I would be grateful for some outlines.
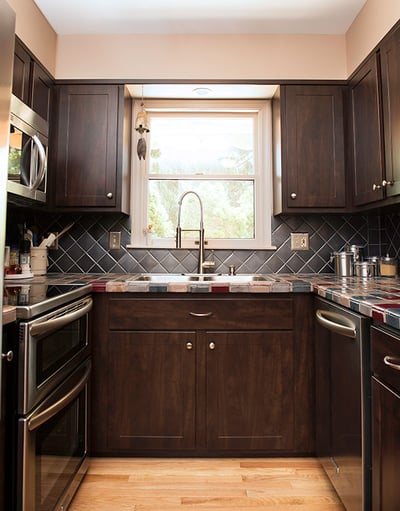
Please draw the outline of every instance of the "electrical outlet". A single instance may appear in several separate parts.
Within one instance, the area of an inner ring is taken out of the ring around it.
[[[307,233],[291,233],[291,250],[309,250],[309,234]]]
[[[109,235],[109,249],[111,250],[116,249],[120,249],[121,247],[121,232],[110,232]]]
[[[56,238],[51,245],[48,246],[48,249],[51,250],[58,250],[59,247],[58,242],[58,232],[57,232],[52,233],[56,236]]]

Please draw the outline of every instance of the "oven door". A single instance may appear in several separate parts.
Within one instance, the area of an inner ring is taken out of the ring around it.
[[[87,469],[88,399],[88,389],[91,367],[91,362],[89,358],[76,370],[29,415],[18,420],[17,511],[61,511],[66,509]]]
[[[18,413],[25,416],[52,390],[62,382],[69,373],[90,355],[89,333],[88,333],[89,313],[92,307],[92,298],[88,296],[31,321],[20,323],[20,339],[18,359]]]

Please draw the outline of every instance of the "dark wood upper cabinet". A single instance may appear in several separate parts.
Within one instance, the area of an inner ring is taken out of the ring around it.
[[[384,195],[382,185],[384,172],[383,137],[382,124],[379,67],[379,54],[373,54],[361,67],[352,78],[350,82],[351,108],[353,183],[353,202],[356,207],[382,199]]]
[[[20,40],[16,38],[15,43],[14,60],[13,81],[12,90],[13,94],[30,107],[43,118],[48,121],[50,117],[51,96],[53,84],[53,79],[49,74],[34,58]]]
[[[31,57],[28,51],[24,47],[16,37],[15,43],[13,76],[12,89],[12,93],[25,103],[28,104],[30,99],[30,79]]]
[[[316,85],[294,86],[287,85],[279,88],[273,100],[274,170],[274,214],[308,211],[337,211],[346,207],[346,184],[344,130],[344,101],[345,87],[333,85]]]
[[[386,197],[392,197],[400,194],[400,96],[399,92],[400,78],[400,27],[391,35],[385,39],[380,49],[381,63],[382,89],[383,114],[384,126],[385,158],[385,166],[386,174],[382,184],[386,192]]]
[[[128,212],[129,182],[129,161],[122,159],[129,147],[130,130],[128,121],[130,117],[129,100],[124,101],[124,87],[116,85],[102,85],[59,85],[55,87],[56,103],[56,121],[54,127],[54,152],[51,160],[52,164],[53,186],[55,190],[55,208],[72,210],[113,211]],[[125,135],[127,141],[122,140]]]

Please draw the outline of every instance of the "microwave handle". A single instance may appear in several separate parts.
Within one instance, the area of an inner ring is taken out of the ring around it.
[[[48,334],[78,319],[83,316],[91,310],[93,303],[91,296],[84,301],[81,307],[66,314],[56,318],[34,324],[30,328],[30,335],[35,336],[46,334]]]
[[[31,187],[32,190],[37,190],[44,178],[46,169],[46,155],[44,147],[37,135],[32,136],[32,140],[36,146],[38,151],[39,163],[39,168],[37,172],[36,178],[33,183]]]
[[[39,427],[44,423],[49,420],[58,413],[70,403],[77,397],[88,382],[91,370],[90,364],[86,369],[84,374],[73,389],[72,389],[59,400],[54,403],[44,410],[36,415],[33,415],[28,422],[28,427],[29,431],[33,431]]]

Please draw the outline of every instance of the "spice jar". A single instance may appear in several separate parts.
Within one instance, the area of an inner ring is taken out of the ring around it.
[[[389,277],[396,277],[397,275],[397,262],[395,258],[393,257],[389,257],[389,255],[385,256],[387,257],[381,257],[379,262],[380,276]]]

